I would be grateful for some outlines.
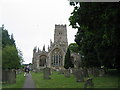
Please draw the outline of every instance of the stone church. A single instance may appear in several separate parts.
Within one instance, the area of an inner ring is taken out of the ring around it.
[[[54,41],[53,43],[50,39],[50,46],[48,46],[48,51],[45,51],[45,46],[43,46],[43,50],[42,51],[38,49],[40,48],[35,47],[33,50],[33,56],[32,60],[33,68],[36,69],[44,69],[42,68],[47,67],[55,69],[60,69],[64,68],[64,60],[68,45],[67,32],[67,30],[66,25],[55,25],[54,34]],[[72,56],[75,56],[75,54],[72,54]]]

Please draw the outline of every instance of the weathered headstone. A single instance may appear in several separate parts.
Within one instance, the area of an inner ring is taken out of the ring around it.
[[[45,69],[44,67],[43,74],[43,78],[46,79],[52,79],[50,77],[51,73],[50,68],[46,67]]]
[[[70,69],[66,69],[64,72],[65,77],[69,78],[70,76]]]
[[[92,78],[88,78],[85,82],[84,87],[85,88],[89,87],[92,88],[94,87],[94,82],[93,84]]]
[[[16,83],[16,71],[14,70],[10,70],[8,74],[8,83],[12,83],[10,84],[15,83]]]
[[[71,75],[73,72],[72,67],[70,70]]]
[[[99,72],[99,76],[104,76],[104,72],[105,74],[104,69],[100,69]]]
[[[84,77],[81,69],[76,69],[75,73],[74,74],[76,78],[76,82],[83,82],[84,81]]]
[[[2,70],[2,81],[3,83],[7,83],[8,81],[8,70]]]
[[[4,83],[8,83],[13,84],[11,83],[16,83],[16,71],[14,70],[2,70],[2,82]]]

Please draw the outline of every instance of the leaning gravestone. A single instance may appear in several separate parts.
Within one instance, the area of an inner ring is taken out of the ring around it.
[[[76,78],[76,82],[84,82],[84,77],[81,69],[77,69],[74,74]]]
[[[66,69],[64,72],[65,77],[69,78],[70,76],[70,69]]]
[[[52,79],[50,77],[51,73],[50,68],[46,67],[45,69],[44,67],[43,74],[43,78],[46,79]]]

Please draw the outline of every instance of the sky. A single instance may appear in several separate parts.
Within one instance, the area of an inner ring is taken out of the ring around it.
[[[67,25],[68,44],[73,43],[74,43],[74,37],[77,31],[76,29],[72,29],[72,27],[68,25],[70,24],[68,19],[69,19],[70,16],[72,11],[73,11],[73,7],[69,5],[69,1],[67,0],[0,0],[0,27],[1,27],[3,23],[5,25],[5,29],[7,29],[10,35],[13,34],[15,41],[17,47],[22,51],[24,60],[25,61],[24,64],[32,63],[33,51],[33,50],[35,46],[39,47],[39,49],[43,50],[43,45],[45,45],[45,49],[47,50],[49,44],[50,46],[50,38],[53,42],[54,40],[54,34],[55,24],[60,24]]]

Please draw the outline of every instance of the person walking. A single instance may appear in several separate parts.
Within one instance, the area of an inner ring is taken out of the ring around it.
[[[28,75],[30,70],[29,67],[30,66],[26,66],[24,70],[26,70],[24,72],[24,76],[27,76]]]

